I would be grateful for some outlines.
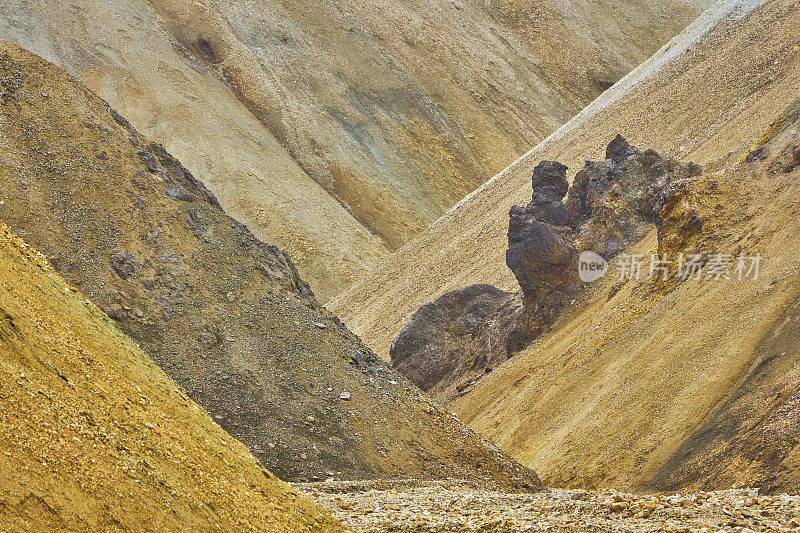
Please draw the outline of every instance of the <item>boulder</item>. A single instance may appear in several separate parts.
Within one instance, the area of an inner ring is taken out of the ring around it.
[[[445,294],[434,302],[424,305],[413,315],[410,323],[406,325],[391,345],[390,352],[392,366],[433,397],[445,403],[453,399],[467,387],[462,385],[483,376],[508,358],[509,354],[504,341],[515,326],[517,318],[521,312],[521,306],[513,295],[490,285],[474,285]]]

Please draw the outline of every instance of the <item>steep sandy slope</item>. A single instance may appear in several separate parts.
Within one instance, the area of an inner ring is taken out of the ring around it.
[[[367,275],[329,305],[380,356],[388,359],[389,344],[419,307],[449,291],[476,283],[491,283],[505,290],[517,290],[517,283],[505,264],[509,207],[526,204],[530,195],[530,177],[535,164],[544,159],[561,161],[569,166],[570,180],[586,159],[602,159],[605,146],[619,132],[632,144],[704,165],[751,141],[796,97],[800,78],[800,13],[794,1],[771,1],[751,12],[758,2],[731,1],[717,2],[715,8],[638,69],[541,144],[451,210],[424,233],[396,253],[373,274]]]
[[[785,122],[749,148],[760,149],[742,162],[710,171],[680,191],[661,213],[666,225],[659,246],[654,235],[638,244],[633,253],[669,255],[701,253],[708,259],[714,253],[763,257],[757,279],[745,272],[741,282],[734,269],[739,262],[733,258],[728,279],[687,281],[628,280],[610,279],[591,289],[539,344],[515,357],[453,405],[454,410],[524,463],[538,469],[547,483],[556,485],[667,490],[756,486],[765,491],[795,491],[800,483],[798,397],[800,359],[798,325],[800,230],[797,220],[800,204],[796,190],[800,172],[800,99]],[[700,221],[701,229],[682,224],[691,216]]]
[[[0,528],[4,531],[309,531],[345,531],[322,508],[303,497],[260,466],[243,445],[229,436],[102,313],[54,271],[43,256],[30,248],[0,223],[0,473]]]
[[[206,188],[159,145],[150,142],[81,83],[53,65],[9,43],[0,43],[0,218],[50,259],[57,270],[109,315],[195,400],[227,431],[246,444],[262,463],[284,479],[407,477],[462,477],[507,485],[538,486],[536,475],[521,468],[445,411],[437,407],[398,374],[390,371],[339,321],[318,304],[283,252],[256,239],[248,229],[227,215]]]
[[[540,159],[558,159],[577,171],[582,159],[598,157],[601,148],[619,131],[633,143],[706,164],[710,169],[694,201],[704,223],[700,241],[704,250],[765,256],[759,280],[747,282],[696,282],[667,287],[647,282],[605,281],[575,303],[544,338],[494,372],[451,407],[471,425],[528,466],[535,467],[546,484],[573,486],[612,486],[643,489],[701,488],[757,485],[769,490],[796,490],[800,476],[796,458],[797,338],[798,258],[797,193],[800,125],[787,116],[777,127],[767,128],[797,98],[800,85],[800,6],[794,1],[777,0],[764,3],[731,2],[718,4],[716,13],[732,12],[716,21],[700,21],[697,26],[705,35],[685,35],[671,47],[689,43],[687,52],[676,54],[667,49],[631,78],[632,86],[618,87],[616,97],[590,109],[442,218],[431,229],[399,252],[380,274],[362,282],[334,305],[363,337],[384,354],[389,342],[416,307],[446,290],[478,282],[494,282],[504,289],[513,287],[513,278],[503,265],[509,205],[530,195],[530,171]],[[633,250],[644,255],[657,252],[655,231]],[[764,153],[749,162],[733,163],[778,134]]]
[[[212,190],[226,209],[253,230],[256,236],[288,251],[323,302],[424,228],[464,196],[574,115],[578,110],[683,29],[699,11],[682,0],[571,1],[538,0],[486,2],[477,0],[325,1],[310,5],[302,1],[160,0],[37,2],[10,0],[0,4],[0,36],[69,69],[149,137],[161,142]]]

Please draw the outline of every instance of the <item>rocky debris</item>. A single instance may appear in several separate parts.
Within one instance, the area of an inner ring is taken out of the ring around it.
[[[574,298],[584,285],[578,275],[578,256],[587,250],[609,260],[650,231],[657,220],[662,230],[659,208],[663,209],[666,191],[680,191],[673,183],[687,183],[702,170],[695,163],[683,163],[650,150],[641,150],[629,144],[620,134],[607,145],[605,161],[587,161],[569,186],[566,166],[556,161],[541,161],[532,173],[532,198],[526,206],[513,206],[509,212],[508,244],[506,263],[516,277],[522,293],[521,302],[512,295],[503,293],[502,301],[482,311],[482,318],[469,311],[474,302],[463,296],[477,294],[475,288],[460,289],[446,294],[438,300],[419,309],[394,341],[390,350],[393,366],[440,400],[448,402],[480,378],[478,365],[489,371],[511,355],[527,346],[550,326],[567,303]],[[668,224],[662,229],[671,234],[682,234],[696,230],[697,219],[690,219],[679,229]],[[503,292],[486,285],[477,285],[482,295]]]
[[[702,532],[800,531],[800,495],[760,496],[757,489],[737,489],[711,492],[654,494],[635,494],[609,490],[596,491],[552,489],[532,494],[512,494],[487,490],[479,486],[444,481],[440,483],[410,483],[381,486],[361,486],[345,483],[306,484],[299,487],[305,494],[323,504],[344,524],[357,532],[474,532],[513,533],[525,531],[573,531]]]
[[[678,253],[690,255],[698,251],[699,241],[703,226],[704,220],[699,203],[699,195],[703,193],[702,188],[708,185],[707,182],[691,179],[682,179],[674,182],[664,189],[660,202],[656,224],[658,232],[658,254],[663,257],[676,257]]]
[[[0,92],[0,103],[5,103],[9,101],[13,98],[15,93],[23,83],[25,78],[22,72],[12,72],[5,72],[1,78],[0,76],[0,88],[3,88]]]
[[[133,338],[179,386],[278,477],[295,481],[333,477],[357,479],[393,476],[488,478],[503,486],[538,486],[538,479],[441,408],[432,408],[420,390],[377,358],[354,334],[320,305],[286,253],[257,239],[247,228],[226,214],[205,187],[159,145],[149,142],[108,105],[62,71],[11,44],[0,42],[0,80],[20,72],[23,80],[0,108],[0,191],[0,217],[54,261],[54,267],[100,308],[113,314],[119,329]],[[344,390],[352,395],[349,401],[339,399]],[[95,157],[102,147],[108,158]]]
[[[445,402],[449,401],[465,389],[476,379],[491,371],[508,357],[508,350],[504,343],[493,343],[496,339],[496,331],[506,329],[515,322],[521,310],[512,295],[489,285],[474,285],[449,293],[419,309],[391,345],[390,352],[392,366],[433,397]]]
[[[133,255],[126,251],[124,252],[118,252],[110,256],[111,264],[115,272],[122,278],[127,280],[135,274],[135,261]]]

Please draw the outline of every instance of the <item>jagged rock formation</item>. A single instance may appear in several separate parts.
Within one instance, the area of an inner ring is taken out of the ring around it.
[[[477,285],[445,294],[434,303],[421,307],[389,348],[393,366],[435,397],[446,402],[454,399],[453,384],[472,384],[481,376],[475,375],[476,365],[490,370],[541,335],[584,286],[578,274],[578,258],[581,252],[592,251],[609,261],[629,245],[639,240],[652,228],[667,189],[674,183],[686,181],[702,172],[695,163],[685,164],[651,150],[642,151],[630,145],[620,134],[608,144],[605,161],[588,161],[569,186],[566,165],[552,161],[543,161],[535,167],[531,180],[533,191],[531,201],[524,207],[514,206],[510,209],[506,263],[517,279],[522,293],[522,304],[513,305],[513,296],[490,285]],[[562,201],[569,190],[566,202]]]
[[[113,322],[52,269],[45,257],[31,249],[0,222],[0,444],[0,527],[6,531],[154,531],[254,531],[345,532],[328,513],[262,468],[243,445],[230,437],[127,337],[118,331]],[[3,97],[10,101],[8,77],[2,76]]]
[[[580,286],[576,268],[579,251],[572,238],[573,230],[569,223],[569,215],[562,202],[567,192],[566,166],[558,162],[544,161],[535,167],[532,178],[533,195],[531,201],[525,208],[513,206],[509,212],[508,247],[506,254],[506,264],[512,270],[522,290],[524,310],[520,317],[520,321],[508,335],[512,335],[517,350],[522,348],[539,335],[549,325],[566,302],[576,293]]]
[[[390,351],[393,367],[430,395],[446,404],[469,386],[508,358],[508,349],[498,332],[512,330],[521,310],[521,306],[511,293],[507,293],[489,285],[475,285],[448,293],[434,302],[421,307],[394,341]]]
[[[0,45],[0,192],[0,217],[50,258],[55,268],[117,322],[162,368],[230,434],[244,442],[263,464],[287,479],[402,477],[476,478],[522,488],[539,486],[534,474],[517,465],[428,399],[400,375],[392,371],[316,301],[283,251],[259,241],[247,228],[225,214],[209,191],[160,146],[149,141],[79,82],[57,68],[7,42]]]
[[[630,243],[638,241],[652,229],[652,224],[657,218],[663,191],[675,181],[687,179],[700,174],[702,167],[693,163],[684,164],[673,158],[665,157],[651,149],[643,151],[629,145],[623,137],[619,135],[607,146],[605,161],[587,162],[582,170],[575,176],[566,205],[570,222],[575,229],[575,239],[579,249],[593,251],[610,260]]]
[[[700,11],[683,0],[537,0],[532,2],[467,0],[323,0],[310,7],[306,0],[77,0],[42,3],[19,0],[4,0],[0,6],[0,36],[65,68],[111,104],[149,138],[161,143],[215,194],[228,213],[247,225],[259,239],[286,249],[323,303],[427,226],[462,197],[529,149],[682,30]]]

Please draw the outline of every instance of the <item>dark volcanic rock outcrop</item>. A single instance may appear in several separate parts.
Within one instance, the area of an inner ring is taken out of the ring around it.
[[[584,286],[578,276],[578,257],[581,252],[592,251],[609,261],[629,245],[638,241],[651,230],[663,203],[664,192],[671,184],[686,181],[702,171],[695,163],[683,163],[650,150],[642,151],[631,145],[619,134],[608,144],[605,161],[588,161],[576,175],[563,206],[561,201],[565,194],[566,168],[558,163],[545,161],[535,167],[532,180],[534,192],[531,202],[524,208],[517,206],[511,207],[506,262],[517,278],[523,293],[524,310],[512,335],[517,347],[539,336],[553,321],[563,307]]]
[[[393,365],[440,400],[447,401],[453,398],[452,384],[469,383],[478,378],[472,365],[484,359],[500,362],[529,344],[550,326],[563,308],[584,286],[578,275],[578,258],[583,251],[591,251],[609,260],[646,235],[657,221],[661,228],[659,213],[666,205],[675,210],[674,202],[681,183],[687,183],[702,170],[697,164],[683,163],[650,150],[640,151],[618,134],[607,146],[605,161],[587,161],[569,186],[566,176],[567,167],[555,161],[543,161],[535,167],[532,177],[533,195],[527,207],[514,206],[510,209],[506,262],[521,287],[521,303],[504,302],[504,309],[515,311],[502,314],[502,321],[492,317],[469,328],[472,301],[462,298],[462,289],[446,294],[434,303],[422,307],[394,342],[391,351]],[[669,231],[690,238],[695,221],[688,212],[682,232]],[[669,223],[681,224],[673,215]],[[480,284],[484,293],[491,292],[488,287]]]
[[[117,321],[117,326],[140,344],[166,372],[226,430],[247,445],[260,461],[281,477],[298,480],[332,477],[355,479],[379,477],[464,478],[520,487],[538,487],[536,475],[518,465],[424,396],[417,388],[377,359],[343,324],[319,305],[285,253],[256,239],[247,228],[225,214],[208,190],[161,147],[146,140],[106,104],[63,71],[12,45],[0,42],[0,194],[0,218],[50,258],[56,270]]]
[[[576,268],[578,252],[572,238],[572,230],[568,223],[568,214],[562,202],[568,188],[566,176],[567,167],[557,162],[543,161],[535,167],[532,178],[533,195],[531,202],[524,208],[514,205],[509,212],[508,248],[506,254],[506,264],[512,270],[522,289],[524,308],[523,324],[515,328],[514,343],[516,348],[520,348],[543,331],[544,327],[552,321],[567,299],[572,297],[579,287]]]
[[[453,399],[471,383],[490,371],[508,358],[508,350],[504,342],[497,342],[497,332],[507,330],[515,323],[521,311],[521,306],[511,293],[507,293],[490,285],[474,285],[448,293],[437,300],[420,308],[413,316],[411,321],[400,333],[391,345],[392,366],[429,394],[445,401]]]
[[[651,230],[661,204],[663,191],[673,182],[699,175],[702,169],[694,163],[683,163],[673,158],[665,157],[653,150],[642,151],[628,144],[619,134],[608,146],[605,161],[588,161],[575,177],[565,204],[576,245],[581,251],[590,250],[608,259],[612,258],[628,245],[639,240]]]

